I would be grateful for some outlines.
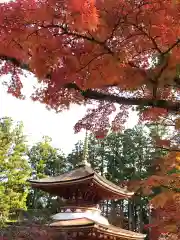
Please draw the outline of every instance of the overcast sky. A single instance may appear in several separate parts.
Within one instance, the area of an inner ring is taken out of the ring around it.
[[[53,146],[61,148],[66,153],[70,151],[75,143],[80,139],[83,139],[85,134],[84,131],[78,134],[74,134],[73,127],[76,122],[84,115],[85,111],[85,107],[81,106],[72,106],[71,110],[62,112],[57,114],[52,111],[48,111],[45,106],[37,102],[32,102],[27,96],[27,100],[19,100],[10,95],[6,93],[4,86],[0,85],[0,118],[5,116],[12,117],[16,121],[23,121],[24,127],[24,131],[30,144],[41,140],[43,136],[47,135],[51,137],[53,142]],[[32,85],[30,84],[35,82],[33,78],[29,77],[25,80],[26,84],[25,85],[26,87],[24,91],[26,94],[28,96],[32,90]]]
[[[47,110],[44,105],[40,104],[41,103],[31,101],[28,96],[30,95],[33,89],[32,86],[36,83],[36,79],[30,76],[23,80],[24,86],[24,92],[27,97],[27,100],[19,100],[10,95],[6,93],[5,87],[0,84],[0,117],[6,117],[4,116],[12,117],[13,120],[18,121],[22,121],[24,125],[24,132],[27,137],[29,144],[31,144],[42,140],[42,137],[46,135],[52,138],[53,147],[54,146],[62,149],[64,153],[70,152],[76,142],[81,139],[84,139],[85,132],[81,132],[78,134],[74,134],[73,127],[77,121],[83,117],[87,109],[83,106],[78,106],[76,105],[72,106],[70,110],[59,113],[58,114],[53,111]],[[132,127],[136,122],[136,117],[133,113],[128,122],[128,127]],[[8,78],[7,76],[3,78],[0,78],[1,81]]]

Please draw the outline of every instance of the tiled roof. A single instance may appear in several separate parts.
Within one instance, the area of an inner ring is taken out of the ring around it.
[[[48,188],[51,186],[56,186],[57,188],[57,185],[62,187],[63,186],[72,185],[75,183],[82,183],[88,179],[92,180],[93,182],[102,188],[104,188],[105,191],[110,192],[120,197],[124,196],[125,197],[130,197],[135,193],[127,191],[127,189],[123,188],[120,187],[111,182],[97,173],[90,167],[86,166],[82,166],[82,167],[76,169],[69,172],[63,174],[59,176],[43,178],[38,180],[29,180],[30,184],[31,182],[32,187],[41,188],[45,191],[46,191],[46,187]]]

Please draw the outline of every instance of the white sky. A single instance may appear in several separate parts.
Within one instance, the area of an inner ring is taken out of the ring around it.
[[[56,114],[54,111],[48,111],[43,104],[36,102],[31,101],[27,96],[27,100],[21,100],[17,99],[9,94],[7,94],[4,86],[0,85],[0,117],[4,117],[6,116],[10,117],[15,121],[22,121],[24,125],[24,132],[27,137],[28,142],[31,144],[42,140],[42,137],[46,135],[52,138],[53,146],[61,148],[65,153],[69,152],[77,141],[84,138],[84,131],[78,134],[74,134],[73,127],[78,120],[84,115],[85,111],[85,107],[76,105],[72,106],[71,110]],[[30,81],[26,86],[25,92],[30,93],[32,89],[30,82],[35,82],[32,77],[28,77],[26,81]]]
[[[75,123],[85,115],[86,109],[84,106],[73,105],[69,111],[64,111],[60,113],[56,113],[52,111],[47,110],[44,105],[37,102],[33,102],[28,97],[32,91],[32,86],[36,83],[36,79],[29,75],[26,79],[23,79],[24,87],[24,92],[27,97],[26,100],[20,100],[6,93],[5,87],[0,84],[0,117],[4,117],[6,116],[10,117],[15,121],[22,121],[24,125],[24,132],[30,145],[36,142],[41,141],[43,136],[48,136],[52,138],[52,143],[54,147],[61,148],[64,153],[66,154],[70,152],[76,142],[81,139],[84,139],[85,133],[81,132],[77,134],[74,134],[73,125],[74,127]],[[137,120],[136,115],[132,113],[127,126],[132,127],[136,124]],[[0,82],[5,79],[8,79],[7,75],[6,77],[0,78]]]

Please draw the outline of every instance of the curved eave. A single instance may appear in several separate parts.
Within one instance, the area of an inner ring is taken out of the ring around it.
[[[55,229],[60,231],[64,231],[65,230],[70,232],[73,231],[82,231],[89,228],[92,229],[94,229],[97,233],[104,234],[109,236],[116,237],[117,239],[132,240],[145,240],[143,239],[147,236],[144,234],[138,233],[122,229],[111,225],[107,226],[97,223],[94,222],[88,219],[79,219],[76,224],[75,221],[72,225],[71,223],[67,221],[67,224],[64,223],[56,222],[52,224],[50,224],[50,228]],[[71,224],[68,225],[68,222],[69,223]]]
[[[102,177],[100,178],[97,174],[93,174],[92,176],[85,177],[74,180],[63,181],[55,182],[40,182],[32,180],[29,181],[32,187],[42,189],[40,190],[46,191],[46,187],[47,189],[54,186],[59,187],[57,186],[62,187],[62,186],[67,187],[76,184],[82,184],[86,182],[87,181],[92,181],[97,187],[102,189],[106,192],[110,193],[114,195],[118,198],[118,197],[120,198],[124,197],[125,198],[129,198],[133,196],[134,194],[134,192],[129,192],[112,183],[105,179],[105,181],[102,181]],[[48,193],[48,190],[47,191]]]
[[[68,173],[62,174],[61,176],[57,177],[51,177],[38,180],[29,180],[30,183],[32,187],[42,189],[40,190],[46,191],[46,189],[48,193],[48,188],[53,187],[63,187],[61,186],[67,187],[76,184],[82,184],[87,182],[90,181],[97,186],[97,187],[102,189],[109,194],[116,196],[118,198],[122,198],[122,197],[126,198],[130,198],[134,193],[122,188],[114,184],[94,171],[92,168],[86,166],[78,169],[76,169]]]
[[[135,240],[139,239],[140,240],[145,240],[143,239],[147,236],[144,234],[142,234],[127,230],[120,228],[110,225],[107,227],[103,225],[99,224],[95,224],[95,226],[94,226],[98,231],[99,232],[105,233],[109,235],[118,237],[122,238],[123,236],[123,238],[128,240],[132,239],[130,240]]]
[[[43,186],[48,186],[63,185],[71,185],[75,183],[81,183],[87,181],[85,180],[93,179],[91,178],[95,175],[93,174],[90,175],[86,177],[82,177],[75,179],[64,180],[58,181],[59,180],[55,181],[48,181],[48,178],[37,180],[28,180],[28,182],[30,182],[32,186],[38,187]]]
[[[130,192],[125,189],[124,189],[113,183],[96,173],[94,175],[94,180],[96,183],[98,185],[106,191],[112,192],[114,194],[120,197],[130,198],[131,197],[134,195],[134,192]]]

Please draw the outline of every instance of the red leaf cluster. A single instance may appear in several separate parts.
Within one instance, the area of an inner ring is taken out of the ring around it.
[[[33,99],[45,103],[48,107],[58,111],[69,107],[71,103],[83,104],[95,100],[100,101],[107,108],[115,103],[128,106],[136,105],[149,107],[143,111],[141,118],[146,121],[158,119],[167,114],[167,109],[174,109],[178,112],[178,105],[177,101],[179,93],[176,87],[178,83],[178,69],[180,58],[179,40],[180,32],[179,24],[180,12],[180,4],[173,5],[171,0],[134,1],[116,0],[109,1],[97,0],[63,0],[59,1],[53,0],[42,1],[32,0],[19,0],[0,4],[0,54],[1,68],[0,75],[12,74],[12,79],[8,83],[9,92],[17,97],[21,96],[22,85],[20,75],[24,74],[25,69],[35,74],[42,86],[34,92]],[[115,131],[121,129],[127,117],[127,110],[120,110],[112,124]],[[93,115],[99,115],[103,112],[94,110]],[[103,121],[102,125],[108,125],[106,116]],[[102,126],[99,126],[98,131],[102,130]],[[85,120],[81,120],[83,127]],[[96,125],[94,131],[98,130]],[[110,111],[105,114],[110,114]]]

